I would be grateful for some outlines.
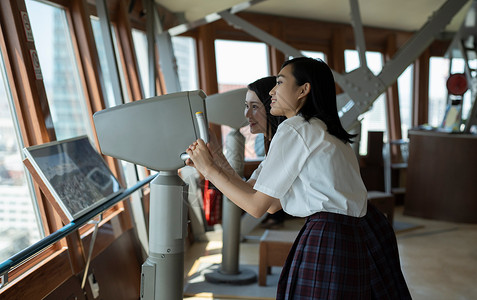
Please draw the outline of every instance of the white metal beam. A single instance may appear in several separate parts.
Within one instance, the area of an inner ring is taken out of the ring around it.
[[[157,11],[157,6],[154,0],[143,0],[143,3],[147,9],[147,33],[148,49],[149,63],[148,67],[149,77],[149,93],[151,97],[157,95],[156,86],[157,73],[156,66],[157,56],[155,47],[157,44],[159,55],[159,60],[162,72],[164,75],[167,93],[177,92],[181,91],[177,65],[173,49],[171,37],[168,31],[164,31]]]
[[[350,0],[355,38],[360,58],[361,67],[346,74],[340,74],[334,71],[335,80],[346,93],[338,95],[338,107],[342,123],[345,128],[352,127],[359,115],[367,111],[375,100],[385,91],[388,86],[392,85],[406,68],[423,52],[459,11],[469,0],[448,0],[410,40],[400,49],[393,59],[384,65],[380,74],[376,77],[366,65],[364,36],[359,11],[359,6],[357,0]],[[218,14],[231,25],[239,28],[262,41],[277,48],[286,55],[295,56],[302,56],[301,52],[253,25],[227,11],[223,11]]]
[[[402,72],[414,61],[418,58],[421,53],[430,45],[437,35],[443,31],[453,18],[469,0],[447,0],[430,18],[426,24],[403,46],[399,50],[393,58],[393,59],[384,65],[383,69],[379,75],[380,79],[388,86],[394,83]]]
[[[367,68],[365,53],[365,42],[360,15],[358,0],[350,0],[351,14],[357,48],[360,58],[360,67],[352,72],[342,74],[332,71],[336,81],[345,92],[337,97],[340,116],[344,127],[349,128],[355,123],[359,115],[367,111],[375,100],[385,91],[388,86],[392,85],[407,67],[430,45],[437,35],[443,31],[445,27],[459,11],[469,0],[448,0],[432,15],[428,21],[396,54],[393,59],[385,64],[380,74],[376,76]],[[225,10],[209,16],[196,23],[189,23],[187,30],[194,26],[198,26],[208,22],[214,21],[221,17],[233,26],[239,28],[260,40],[278,49],[288,56],[302,56],[301,52],[280,40],[233,14],[241,9],[235,9]],[[184,29],[173,28],[168,31],[172,34],[182,33]],[[262,1],[248,1],[244,8]]]
[[[213,13],[208,15],[201,19],[197,20],[184,24],[179,25],[169,29],[168,30],[171,36],[176,36],[195,28],[221,19],[220,12],[217,13]],[[230,8],[225,10],[233,14],[237,13],[266,0],[251,0],[249,1],[245,1],[236,5],[235,5]]]
[[[237,27],[260,40],[278,49],[282,52],[287,56],[291,56],[295,57],[304,56],[301,52],[266,32],[233,14],[227,11],[223,11],[218,14],[232,26]]]
[[[149,60],[148,69],[149,90],[147,96],[152,97],[157,95],[156,84],[157,73],[155,63],[157,61],[156,57],[157,55],[155,49],[155,14],[146,15],[146,29],[148,56]],[[154,0],[142,0],[143,5],[146,9],[146,13],[154,10],[155,6]]]
[[[170,34],[166,31],[156,35],[156,42],[158,46],[158,50],[160,54],[159,59],[162,71],[164,75],[165,84],[166,84],[167,93],[179,92],[181,89],[179,77],[178,72],[177,62],[174,54],[172,42]]]
[[[350,0],[351,16],[351,23],[353,28],[355,41],[356,45],[356,49],[359,55],[360,67],[367,67],[366,54],[366,50],[365,41],[362,23],[360,13],[359,7],[358,0]]]
[[[437,35],[443,31],[445,27],[460,10],[469,0],[448,0],[435,12],[424,26],[403,46],[398,51],[391,61],[387,62],[383,67],[381,73],[377,76],[368,71],[358,69],[342,76],[336,76],[337,82],[343,89],[348,94],[349,98],[345,95],[340,95],[340,103],[343,107],[338,107],[340,110],[341,120],[344,127],[349,128],[362,113],[366,112],[378,96],[384,92],[387,87],[393,84],[407,67],[418,58],[421,53],[430,45]]]

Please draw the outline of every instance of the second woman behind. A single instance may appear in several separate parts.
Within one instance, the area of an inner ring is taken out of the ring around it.
[[[251,83],[247,86],[248,90],[246,95],[244,115],[249,123],[251,134],[263,134],[264,140],[264,153],[267,154],[270,144],[279,124],[285,120],[286,118],[282,116],[274,116],[270,113],[271,107],[271,97],[269,93],[274,87],[276,84],[276,76],[268,76],[257,80]],[[267,228],[274,228],[282,226],[287,215],[282,209],[272,214],[268,214],[262,223],[262,227]],[[257,139],[261,137],[259,135],[256,140],[257,145]]]

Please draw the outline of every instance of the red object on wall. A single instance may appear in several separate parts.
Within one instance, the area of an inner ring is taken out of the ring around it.
[[[205,180],[204,195],[203,199],[204,203],[204,211],[206,220],[208,225],[211,226],[221,223],[222,219],[222,193],[211,183],[207,180]]]
[[[465,94],[465,93],[468,89],[468,85],[467,78],[464,74],[457,73],[455,74],[451,74],[448,79],[446,83],[446,86],[450,94],[455,95],[461,96]]]

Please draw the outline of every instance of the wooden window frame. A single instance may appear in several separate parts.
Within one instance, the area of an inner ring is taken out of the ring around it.
[[[0,1],[0,47],[4,57],[8,83],[10,87],[23,141],[27,147],[56,140],[45,89],[42,80],[37,80],[30,59],[30,50],[35,50],[34,43],[27,41],[20,15],[21,11],[27,11],[24,0]],[[22,287],[28,286],[29,298],[43,297],[67,278],[84,270],[86,257],[84,249],[88,249],[92,231],[92,225],[86,225],[23,263],[11,269],[8,273],[8,283],[1,291],[2,297],[10,295],[14,298],[19,295],[26,297]],[[80,75],[81,83],[84,92],[91,124],[93,113],[106,108],[99,73],[100,68],[90,20],[91,7],[86,0],[74,0],[70,1],[49,1],[65,9]],[[127,201],[123,201],[104,212],[104,218],[100,224],[99,237],[104,226],[116,228],[114,235],[97,240],[92,257],[96,256],[113,242],[121,234],[132,228],[131,216]],[[58,215],[39,188],[38,184],[34,183],[43,227],[47,235],[61,228],[63,225]],[[104,157],[107,163],[123,185],[125,182],[120,163],[110,157]],[[121,2],[118,18],[129,18],[123,3]],[[45,277],[45,285],[36,284],[41,277]],[[137,81],[136,87],[138,83],[138,77],[130,82]]]
[[[7,78],[10,88],[16,115],[24,145],[28,146],[50,142],[56,139],[46,95],[43,83],[36,79],[30,56],[30,51],[35,51],[35,45],[27,40],[24,30],[20,12],[27,12],[24,0],[0,1],[0,45],[3,55]],[[34,191],[41,216],[41,225],[47,235],[61,227],[61,220],[45,196],[40,190],[37,184],[34,184]],[[62,249],[67,244],[64,240],[56,243],[33,259],[9,272],[9,280],[14,280],[27,269],[37,264],[39,260],[49,257]]]

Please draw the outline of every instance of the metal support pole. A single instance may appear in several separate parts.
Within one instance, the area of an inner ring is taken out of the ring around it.
[[[186,203],[188,186],[184,183],[177,173],[172,171],[162,172],[150,183],[150,207],[149,256],[146,261],[142,266],[141,283],[141,299],[153,300],[176,300],[183,299],[184,271],[184,242],[187,232],[187,210]]]
[[[352,26],[353,26],[354,35],[356,43],[356,49],[359,55],[360,67],[367,67],[366,52],[365,41],[362,23],[360,13],[359,7],[358,0],[350,0]]]
[[[223,214],[222,220],[223,232],[222,264],[219,269],[209,273],[204,274],[205,279],[210,282],[218,283],[245,284],[256,282],[257,278],[256,274],[252,270],[244,269],[239,269],[239,254],[240,232],[240,226],[242,210],[231,201],[224,196],[223,199],[223,206],[222,210]],[[232,129],[226,138],[226,157],[229,163],[236,172],[243,177],[244,161],[244,155],[245,139],[238,129]]]
[[[95,225],[92,237],[90,242],[90,246],[87,259],[82,281],[81,288],[82,289],[84,289],[86,280],[93,251],[94,245],[99,227],[100,222],[101,222],[103,217],[103,213],[101,213],[98,220],[93,222]]]
[[[154,0],[143,0],[143,5],[146,5],[147,9],[147,25],[146,30],[148,46],[149,66],[148,65],[149,79],[149,89],[150,97],[157,96],[156,85],[157,72],[156,67],[157,58],[156,45],[158,50],[161,69],[164,75],[167,93],[179,92],[181,90],[177,66],[172,44],[171,36],[168,31],[164,31],[158,14]]]
[[[146,27],[147,45],[149,62],[148,63],[148,68],[149,86],[148,97],[152,97],[157,96],[156,83],[157,74],[156,67],[157,56],[155,46],[155,36],[156,31],[155,29],[156,25],[155,18],[157,14],[153,13],[155,6],[154,0],[143,0],[143,6],[146,7]]]
[[[149,24],[148,29],[152,31],[155,43],[154,45],[149,44],[149,54],[153,51],[155,52],[155,45],[157,45],[161,69],[164,75],[167,93],[177,92],[181,91],[180,83],[178,74],[178,70],[172,44],[171,36],[168,31],[164,31],[156,8],[156,4],[153,0],[149,0],[148,13]],[[156,60],[150,63],[150,68],[155,67]],[[148,38],[148,43],[152,42],[152,39]],[[152,70],[150,70],[150,74],[153,74]],[[156,55],[152,56],[156,59]],[[157,75],[156,72],[153,73]]]
[[[232,202],[228,198],[224,197],[223,204],[223,219],[222,223],[224,235],[223,236],[222,265],[222,272],[226,274],[236,274],[239,272],[238,267],[240,232],[240,222],[242,210]],[[236,172],[243,178],[244,162],[245,139],[239,130],[234,129],[226,136],[226,157],[229,163]]]
[[[159,57],[162,72],[164,73],[164,77],[167,91],[167,93],[180,92],[181,90],[180,82],[178,72],[178,68],[173,48],[172,41],[170,34],[166,31],[160,34],[156,35],[156,42],[158,46],[158,50],[160,54]]]

